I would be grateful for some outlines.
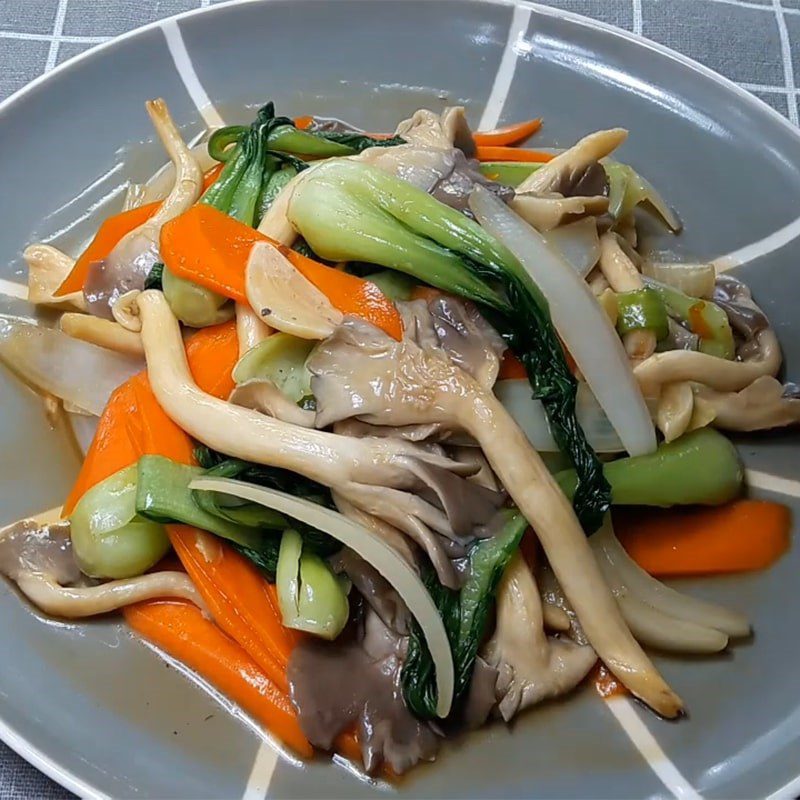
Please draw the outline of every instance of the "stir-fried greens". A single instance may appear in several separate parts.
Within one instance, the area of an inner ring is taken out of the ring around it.
[[[279,117],[269,102],[251,124],[220,127],[195,149],[186,146],[163,100],[146,105],[174,168],[172,189],[160,178],[131,191],[124,210],[108,218],[77,260],[46,244],[27,248],[30,302],[59,310],[58,328],[16,317],[0,317],[0,361],[70,421],[85,460],[58,522],[21,521],[0,531],[0,570],[44,613],[73,619],[120,609],[133,629],[231,696],[257,721],[304,758],[321,748],[396,774],[436,755],[440,739],[575,690],[598,661],[629,692],[666,718],[685,709],[643,648],[699,655],[719,652],[751,631],[743,614],[687,596],[659,582],[658,576],[741,571],[769,566],[787,547],[788,514],[779,504],[740,498],[746,477],[735,447],[720,431],[756,431],[800,422],[797,387],[777,380],[782,358],[776,335],[745,284],[707,264],[667,262],[642,246],[637,221],[649,210],[676,234],[681,221],[645,177],[615,157],[628,132],[618,128],[592,133],[564,151],[519,147],[542,126],[538,118],[489,132],[471,132],[463,108],[417,112],[390,134],[368,133],[335,119]]]

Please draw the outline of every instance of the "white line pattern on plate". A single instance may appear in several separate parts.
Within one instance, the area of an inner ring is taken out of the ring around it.
[[[718,273],[723,272],[735,267],[742,265],[780,249],[800,237],[800,218],[798,218],[778,230],[758,241],[745,246],[731,253],[718,257],[711,262]]]
[[[0,279],[0,294],[18,299],[28,301],[28,286],[22,283],[5,279]]]
[[[267,796],[272,776],[279,761],[279,755],[276,749],[267,742],[262,740],[259,745],[250,773],[245,790],[242,796],[242,800],[262,800]]]
[[[224,121],[211,101],[197,75],[186,47],[177,21],[173,19],[168,19],[162,22],[161,27],[176,68],[183,82],[190,97],[209,128],[219,128],[225,125]]]
[[[523,43],[531,15],[531,9],[527,7],[515,6],[513,12],[507,40],[489,97],[479,124],[479,130],[490,130],[496,126],[501,116],[514,75],[519,54],[519,45]]]
[[[760,471],[747,469],[745,472],[745,478],[746,482],[750,487],[780,494],[791,497],[800,498],[800,481],[781,477]]]
[[[675,798],[679,800],[701,800],[701,796],[680,772],[663,750],[649,729],[637,714],[633,705],[627,697],[611,697],[605,699],[606,705],[636,748],[656,775]]]

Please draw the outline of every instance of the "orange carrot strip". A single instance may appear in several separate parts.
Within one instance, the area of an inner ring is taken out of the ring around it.
[[[486,145],[484,146],[477,146],[477,157],[479,161],[485,161],[489,162],[498,161],[530,162],[541,163],[548,162],[554,158],[555,154],[542,151],[524,149],[513,147]]]
[[[602,662],[598,662],[590,674],[590,679],[593,683],[598,694],[604,699],[613,696],[624,696],[628,694],[627,690],[608,669]]]
[[[245,268],[250,251],[254,244],[267,238],[256,230],[205,204],[198,204],[164,225],[160,237],[160,252],[166,266],[177,276],[191,280],[198,284],[241,303],[247,303],[245,288]]]
[[[203,391],[220,399],[227,399],[235,386],[232,375],[232,371],[238,359],[239,354],[235,320],[201,329],[192,335],[186,343],[186,355],[194,380]]]
[[[523,364],[510,350],[506,350],[504,354],[501,362],[497,380],[506,380],[527,379],[527,373]]]
[[[309,128],[314,122],[314,117],[306,115],[307,116],[301,116],[294,119],[294,123],[298,129],[305,130]]]
[[[202,192],[205,192],[218,178],[224,166],[224,163],[220,163],[207,170],[204,174],[203,179]]]
[[[139,634],[204,677],[216,688],[239,705],[301,756],[311,757],[313,749],[302,732],[290,699],[276,687],[247,653],[236,643],[205,618],[197,607],[186,601],[146,601],[124,608],[125,621]]]
[[[359,316],[398,340],[402,338],[402,322],[395,306],[374,283],[325,265],[281,245],[276,245],[297,270],[328,297],[333,306],[344,314]]]
[[[343,313],[355,314],[372,323],[399,339],[402,332],[402,322],[394,304],[372,283],[319,263],[273,241],[256,230],[205,204],[199,204],[164,225],[161,232],[160,251],[165,264],[175,275],[192,281],[238,302],[246,303],[245,271],[251,248],[255,243],[265,241],[274,246]]]
[[[473,138],[477,146],[505,146],[518,144],[526,140],[542,127],[542,118],[536,118],[489,131],[473,133]]]
[[[67,277],[55,293],[56,297],[82,290],[91,264],[107,257],[119,241],[128,233],[142,224],[153,215],[160,205],[159,201],[128,210],[108,218],[101,224],[93,240],[78,259]]]
[[[694,507],[668,509],[650,509],[624,513],[615,512],[615,527],[619,540],[634,560],[650,574],[661,577],[751,571],[766,568],[785,553],[789,546],[791,516],[788,507],[774,502],[742,499],[718,508]]]
[[[190,526],[182,525],[168,525],[170,540],[184,567],[206,603],[216,624],[242,646],[276,686],[287,694],[289,690],[286,669],[291,652],[298,638],[282,624],[280,615],[276,613],[267,591],[268,584],[253,565],[218,539]]]
[[[96,261],[106,258],[123,236],[149,219],[161,205],[161,201],[155,201],[110,217],[103,222],[93,240],[76,262],[72,270],[54,295],[59,296],[72,292],[82,290],[91,264]],[[218,164],[204,173],[203,192],[216,181],[224,165]]]
[[[146,375],[142,374],[132,379],[136,400],[136,411],[141,427],[141,437],[139,443],[140,455],[160,455],[183,464],[194,464],[193,442],[189,435],[166,414],[156,399]]]
[[[142,454],[161,454],[183,463],[193,463],[192,442],[186,433],[169,418],[157,402],[145,373],[140,373],[127,381],[115,390],[101,416],[96,433],[75,483],[65,503],[63,513],[69,514],[86,491],[116,472],[135,463]],[[203,390],[218,397],[227,397],[233,387],[231,372],[239,355],[234,322],[199,330],[187,342],[187,357],[195,379]]]
[[[99,420],[97,430],[83,463],[77,479],[65,503],[63,510],[64,515],[69,514],[86,491],[106,478],[135,462],[141,453],[139,442],[141,431],[137,414],[137,400],[132,381],[128,380],[114,391]]]

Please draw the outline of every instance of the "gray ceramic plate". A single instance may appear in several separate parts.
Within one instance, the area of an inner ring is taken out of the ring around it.
[[[121,182],[146,178],[163,159],[141,105],[148,97],[164,96],[189,137],[204,127],[198,108],[210,97],[228,121],[245,120],[256,105],[273,98],[282,114],[334,113],[373,130],[386,130],[415,107],[465,103],[475,124],[545,116],[542,144],[563,145],[592,129],[621,125],[632,130],[622,158],[640,168],[679,210],[687,225],[682,238],[656,243],[707,258],[742,249],[761,255],[742,271],[774,322],[786,350],[789,378],[800,379],[800,284],[795,277],[800,189],[800,134],[772,110],[713,73],[657,46],[587,20],[536,7],[471,2],[279,1],[227,5],[144,28],[63,65],[0,106],[0,173],[8,196],[0,220],[0,258],[5,278],[19,279],[19,251],[29,241],[46,238],[74,251],[102,217],[119,206]],[[700,661],[662,659],[662,669],[687,701],[692,715],[677,724],[664,723],[631,705],[608,706],[589,691],[528,714],[511,730],[497,725],[454,746],[395,790],[401,795],[435,797],[693,797],[751,797],[800,791],[800,604],[795,600],[800,553],[794,550],[768,573],[698,582],[689,590],[749,611],[755,624],[755,639],[727,655]],[[82,625],[62,625],[39,618],[4,582],[0,586],[0,737],[68,788],[85,795],[176,797],[287,797],[367,797],[377,792],[341,767],[318,763],[301,768],[276,758],[247,723],[132,637],[113,619]],[[64,433],[47,429],[39,401],[5,375],[0,376],[2,523],[61,503],[78,465]],[[742,440],[740,447],[760,492],[780,491],[782,501],[795,505],[800,489],[796,433]],[[19,310],[13,301],[2,300],[0,311]]]

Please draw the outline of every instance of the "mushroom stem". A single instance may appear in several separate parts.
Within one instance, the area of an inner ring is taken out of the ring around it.
[[[16,582],[21,592],[38,608],[48,615],[63,618],[81,618],[110,612],[131,604],[155,598],[181,598],[192,602],[203,610],[204,605],[195,587],[185,573],[162,571],[123,580],[117,580],[92,587],[63,587],[50,577],[41,573],[23,572],[17,577]]]
[[[517,192],[526,193],[539,193],[548,191],[565,171],[576,172],[590,164],[611,154],[627,138],[628,132],[620,128],[598,131],[588,135],[526,178],[517,188]]]
[[[103,318],[77,313],[65,313],[60,317],[59,324],[61,331],[71,337],[128,355],[140,356],[145,354],[140,335],[124,328],[119,324]]]
[[[759,358],[743,361],[732,361],[696,351],[677,350],[654,354],[634,368],[634,375],[642,386],[651,386],[680,381],[692,381],[703,384],[718,391],[740,391],[764,375],[776,376],[781,364],[781,351],[777,338],[771,328],[759,332],[756,337],[759,350]]]
[[[418,461],[462,475],[474,472],[473,465],[460,464],[440,455],[398,440],[373,438],[357,439],[287,424],[255,411],[224,402],[201,391],[193,381],[187,362],[179,325],[162,294],[156,291],[145,291],[139,297],[143,341],[150,382],[158,402],[170,418],[191,436],[212,448],[238,458],[291,470],[339,491],[343,497],[363,507],[370,489],[383,494],[385,505],[393,511],[387,521],[407,527],[422,519],[444,533],[453,534],[441,511],[414,494],[402,490],[414,490],[423,482],[412,467]]]
[[[272,332],[271,328],[263,322],[247,303],[235,303],[237,337],[239,345],[239,354],[240,358],[247,352],[269,336]]]
[[[596,655],[591,647],[579,645],[569,640],[548,637],[544,629],[546,622],[544,610],[535,580],[518,551],[505,569],[498,591],[497,602],[497,622],[494,635],[487,645],[484,655],[487,661],[498,670],[497,690],[501,697],[498,708],[504,720],[508,721],[524,708],[571,690],[583,679],[596,661]]]
[[[550,564],[579,620],[590,643],[603,661],[631,692],[665,717],[674,717],[682,711],[683,703],[667,684],[631,634],[601,573],[597,562],[571,506],[537,453],[494,395],[477,391],[455,403],[459,424],[478,441],[494,471],[520,510],[532,526],[541,542]]]
[[[144,225],[159,228],[166,222],[183,212],[196,201],[201,192],[203,179],[202,171],[189,147],[184,142],[169,112],[166,102],[161,98],[146,102],[146,108],[156,131],[176,170],[175,181],[170,192],[154,215]]]

